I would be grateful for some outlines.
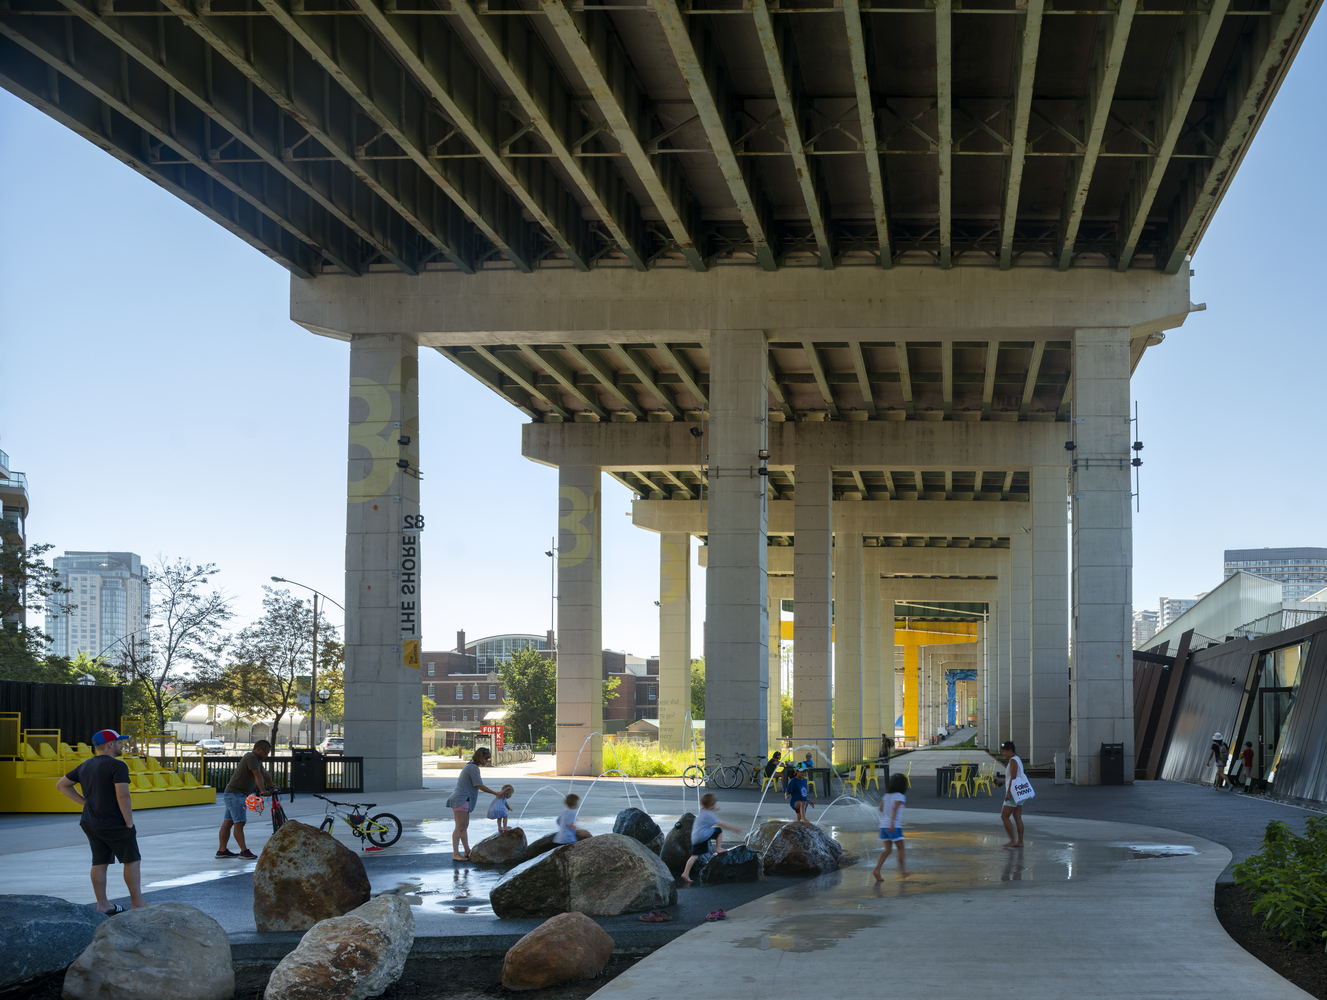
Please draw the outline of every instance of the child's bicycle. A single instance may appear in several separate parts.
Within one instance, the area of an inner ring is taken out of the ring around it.
[[[337,817],[343,819],[356,837],[362,841],[367,839],[372,846],[365,850],[374,850],[389,847],[400,839],[402,830],[400,820],[390,813],[380,813],[370,818],[365,814],[377,804],[351,804],[335,802],[320,795],[313,795],[327,803],[326,815],[319,828],[325,832],[331,832]]]

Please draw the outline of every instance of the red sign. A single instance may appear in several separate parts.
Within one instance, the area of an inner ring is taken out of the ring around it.
[[[498,751],[504,749],[504,728],[501,724],[495,725],[486,725],[481,725],[481,734],[493,735],[494,741],[493,751]]]

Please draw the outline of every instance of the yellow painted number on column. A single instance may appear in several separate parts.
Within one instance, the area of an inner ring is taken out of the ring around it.
[[[574,544],[569,550],[566,541],[560,538],[559,568],[568,568],[580,565],[590,556],[593,546],[593,536],[587,519],[597,516],[599,494],[596,490],[592,497],[578,487],[564,486],[559,489],[560,505],[566,512],[559,515],[559,532],[574,535]],[[566,503],[570,503],[570,509],[566,510]]]

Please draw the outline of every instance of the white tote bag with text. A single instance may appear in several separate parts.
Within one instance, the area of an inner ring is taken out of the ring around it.
[[[1020,773],[1017,778],[1013,780],[1010,786],[1010,797],[1016,806],[1021,805],[1035,797],[1035,793],[1025,773],[1020,768]]]

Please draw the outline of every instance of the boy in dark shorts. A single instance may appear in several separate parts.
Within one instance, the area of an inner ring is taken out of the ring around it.
[[[91,739],[95,754],[57,781],[57,789],[68,798],[84,807],[80,823],[92,849],[91,878],[99,912],[109,915],[124,912],[124,908],[109,902],[106,893],[107,869],[114,859],[120,861],[133,908],[146,906],[140,891],[140,856],[133,819],[128,767],[118,759],[123,737],[114,730],[106,729],[98,732]]]
[[[700,799],[701,810],[697,813],[693,822],[691,853],[680,876],[680,880],[687,885],[691,883],[690,872],[697,858],[709,852],[709,843],[712,838],[716,841],[715,853],[724,853],[722,846],[722,831],[727,830],[739,836],[742,831],[738,828],[718,821],[718,807],[716,795],[706,792]]]

